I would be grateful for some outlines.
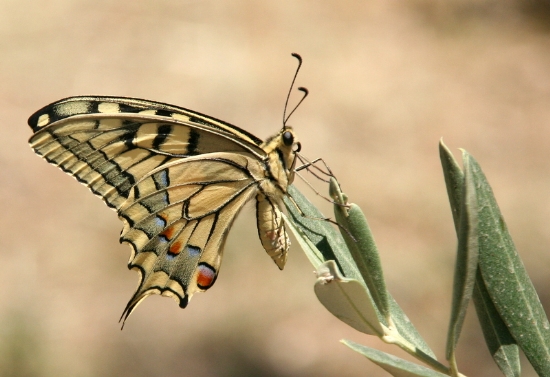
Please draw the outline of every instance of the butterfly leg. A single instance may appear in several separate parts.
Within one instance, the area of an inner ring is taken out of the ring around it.
[[[318,158],[312,161],[310,161],[302,155],[297,154],[298,159],[303,164],[295,169],[296,172],[306,169],[310,173],[320,180],[328,183],[329,181],[327,179],[320,176],[316,173],[319,173],[330,178],[335,177],[333,173],[326,162],[325,162],[323,158]],[[324,166],[325,170],[319,168],[317,163],[321,161]]]
[[[333,200],[327,197],[322,194],[310,184],[311,183],[298,172],[301,170],[306,170],[315,177],[320,180],[327,183],[331,183],[332,180],[339,188],[339,184],[335,176],[327,164],[322,158],[318,158],[312,161],[307,160],[306,158],[300,155],[297,155],[303,165],[302,165],[295,169],[296,175],[305,183],[309,186],[311,190],[315,192],[316,194],[330,203],[346,207],[349,207],[340,200]],[[316,163],[321,162],[326,170],[318,167]],[[327,179],[317,174],[319,173],[328,177]],[[330,197],[333,197],[332,192]]]

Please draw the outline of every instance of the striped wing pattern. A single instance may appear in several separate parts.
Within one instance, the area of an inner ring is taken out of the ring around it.
[[[34,132],[29,142],[35,152],[77,179],[117,211],[124,224],[120,241],[131,244],[132,252],[128,267],[140,271],[140,280],[137,290],[123,313],[124,320],[142,299],[151,294],[160,294],[174,298],[184,308],[194,292],[206,290],[213,285],[218,274],[226,236],[236,216],[245,203],[256,196],[260,241],[281,270],[284,265],[289,242],[283,225],[278,202],[288,182],[281,169],[272,162],[278,163],[283,154],[272,137],[268,145],[244,130],[208,116],[179,107],[151,101],[120,97],[79,96],[61,100],[43,108],[30,117],[29,124]]]
[[[213,152],[249,152],[261,158],[266,154],[259,146],[261,141],[243,130],[201,114],[185,109],[150,101],[127,98],[107,97],[71,97],[45,107],[30,117],[29,124],[35,133],[30,140],[31,147],[49,162],[59,167],[90,188],[93,193],[100,196],[111,208],[118,209],[127,197],[130,189],[136,182],[151,170],[174,159]]]

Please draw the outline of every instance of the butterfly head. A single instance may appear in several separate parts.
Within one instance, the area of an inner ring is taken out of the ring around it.
[[[296,161],[296,154],[300,152],[301,148],[301,144],[296,138],[293,131],[290,127],[284,127],[282,131],[281,137],[282,143],[285,147],[286,152],[285,156],[287,160],[285,165],[288,167],[289,173],[291,175],[289,183],[291,183],[294,177],[294,173]]]

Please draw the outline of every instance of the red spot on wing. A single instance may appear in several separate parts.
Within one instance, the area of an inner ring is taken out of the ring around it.
[[[214,269],[210,266],[206,264],[200,264],[197,268],[197,284],[199,288],[203,289],[207,289],[211,287],[214,283],[216,278],[216,273]]]
[[[171,226],[167,228],[160,234],[164,236],[169,240],[171,240],[173,236],[175,231],[174,227]]]
[[[176,241],[170,246],[169,251],[169,253],[176,255],[177,255],[181,252],[182,248],[182,244],[181,241]]]

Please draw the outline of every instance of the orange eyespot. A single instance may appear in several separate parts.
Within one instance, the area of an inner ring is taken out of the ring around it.
[[[211,287],[214,283],[216,279],[216,273],[213,267],[205,263],[202,263],[197,266],[197,286],[201,289],[205,290]]]

